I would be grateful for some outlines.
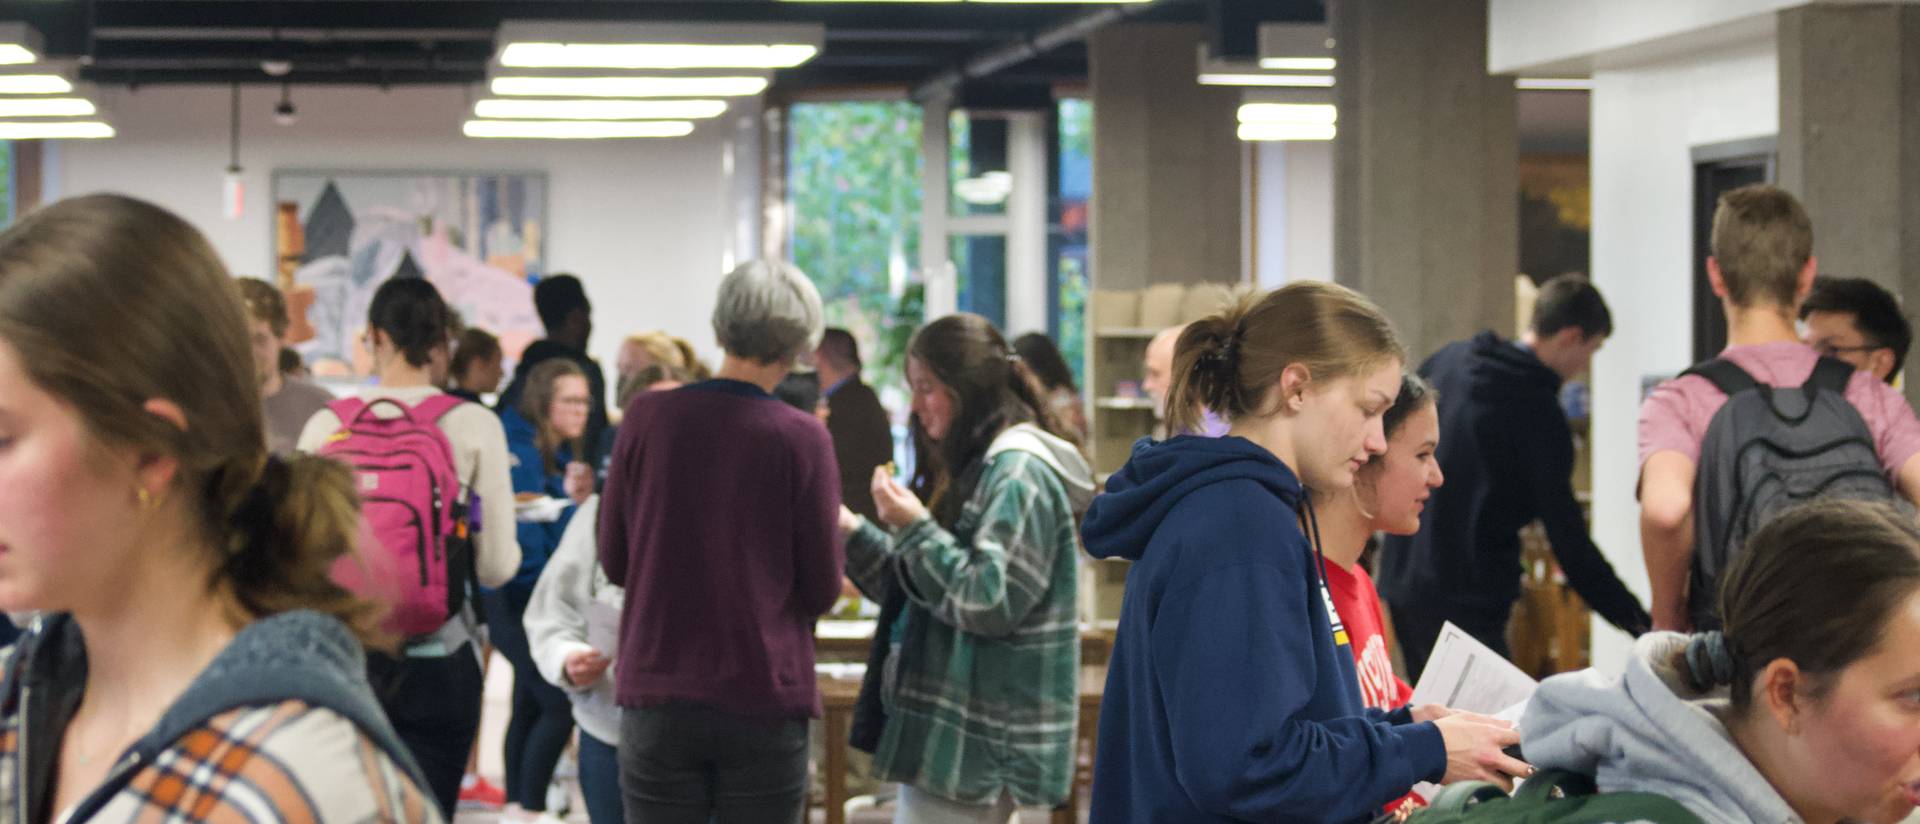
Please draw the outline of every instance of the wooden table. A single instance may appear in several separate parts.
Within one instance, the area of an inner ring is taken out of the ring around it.
[[[825,817],[827,824],[845,824],[847,752],[851,721],[860,686],[860,680],[821,676],[817,681],[825,710],[825,729],[826,741],[823,771]],[[1097,736],[1099,714],[1106,678],[1105,655],[1103,650],[1098,664],[1082,666],[1079,680],[1079,715],[1074,752],[1073,774],[1068,800],[1053,811],[1052,824],[1073,824],[1077,822],[1083,786],[1090,786],[1092,762]]]
[[[824,804],[827,824],[844,824],[847,797],[846,780],[848,765],[848,743],[853,712],[861,684],[861,680],[819,677],[818,684],[825,710],[825,751],[823,768]]]

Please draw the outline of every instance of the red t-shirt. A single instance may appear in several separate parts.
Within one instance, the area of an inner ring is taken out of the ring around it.
[[[1350,572],[1329,561],[1326,565],[1327,583],[1334,603],[1351,641],[1363,702],[1367,706],[1389,711],[1409,704],[1413,689],[1394,674],[1384,634],[1384,622],[1379,598],[1372,579],[1365,570],[1357,566]]]
[[[1351,572],[1330,561],[1324,565],[1331,598],[1350,639],[1363,701],[1366,706],[1390,711],[1410,703],[1413,689],[1394,674],[1384,634],[1384,622],[1378,594],[1370,575],[1357,564]],[[1386,810],[1391,813],[1409,805],[1417,808],[1424,805],[1417,795],[1410,794],[1387,805]]]

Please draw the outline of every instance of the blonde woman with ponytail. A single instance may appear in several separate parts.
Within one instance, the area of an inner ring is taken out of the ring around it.
[[[354,546],[359,519],[353,481],[347,469],[319,458],[269,458],[241,303],[230,277],[204,238],[183,220],[151,204],[119,196],[98,195],[66,200],[34,212],[0,236],[0,609],[42,613],[16,648],[5,655],[0,701],[0,819],[23,822],[277,820],[429,822],[440,820],[415,768],[365,684],[363,642],[379,643],[376,610],[330,581],[329,569]]]
[[[1092,803],[1094,822],[1367,821],[1422,780],[1497,779],[1529,773],[1526,765],[1500,752],[1519,739],[1510,726],[1432,706],[1386,712],[1363,705],[1348,631],[1329,595],[1318,520],[1309,494],[1346,494],[1368,463],[1388,449],[1382,420],[1399,395],[1404,351],[1380,309],[1350,289],[1304,281],[1239,303],[1187,327],[1176,344],[1167,408],[1174,431],[1194,431],[1205,408],[1231,424],[1224,438],[1180,436],[1158,444],[1140,443],[1091,508],[1083,533],[1090,554],[1132,560],[1101,714]]]
[[[871,489],[879,525],[842,508],[848,576],[883,607],[853,732],[856,746],[873,752],[875,776],[903,783],[896,823],[971,822],[1005,824],[1016,806],[1056,806],[1066,799],[1073,773],[1078,684],[1075,524],[1094,492],[1091,471],[1054,416],[1037,379],[989,321],[975,314],[942,317],[917,331],[907,347],[916,469],[910,485],[900,485],[883,466],[874,472]]]

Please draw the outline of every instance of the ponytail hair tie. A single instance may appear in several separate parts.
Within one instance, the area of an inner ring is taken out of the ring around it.
[[[289,483],[290,468],[284,459],[269,454],[256,482],[251,486],[229,521],[245,538],[242,551],[255,548],[272,532],[276,503],[286,494]]]
[[[1720,631],[1710,631],[1691,636],[1684,651],[1688,680],[1697,692],[1705,693],[1717,687],[1731,684],[1735,676],[1735,662],[1726,636]]]

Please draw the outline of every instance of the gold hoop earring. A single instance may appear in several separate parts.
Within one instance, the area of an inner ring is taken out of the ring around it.
[[[145,510],[150,509],[153,503],[153,497],[150,491],[143,486],[137,488],[137,497],[140,509]]]

